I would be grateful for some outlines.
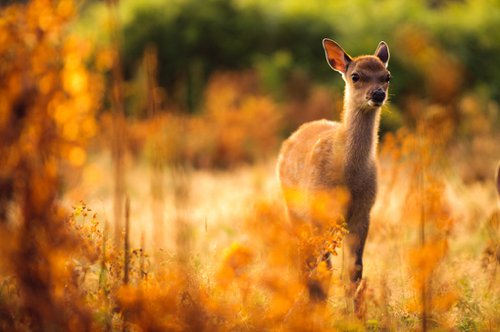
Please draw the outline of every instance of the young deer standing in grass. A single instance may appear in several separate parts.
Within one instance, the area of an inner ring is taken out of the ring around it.
[[[318,219],[313,210],[317,204],[325,206],[328,213],[328,199],[335,200],[334,192],[343,189],[348,192],[349,200],[345,207],[344,216],[349,231],[344,240],[344,262],[353,290],[361,280],[363,267],[362,257],[369,226],[371,209],[375,201],[377,189],[377,173],[376,150],[381,106],[386,102],[390,78],[390,74],[387,68],[389,57],[389,50],[386,42],[380,42],[374,56],[360,56],[352,59],[336,42],[324,38],[323,45],[330,68],[340,72],[346,84],[342,123],[324,120],[315,121],[304,124],[283,143],[278,162],[278,173],[291,221],[295,223],[306,222],[311,224],[316,231],[325,231],[325,223]],[[314,290],[309,279],[308,284],[311,297],[327,298],[325,290]],[[297,200],[296,196],[297,192],[302,194],[303,200]],[[335,218],[335,215],[327,216],[326,218]],[[332,207],[337,202],[330,202]]]

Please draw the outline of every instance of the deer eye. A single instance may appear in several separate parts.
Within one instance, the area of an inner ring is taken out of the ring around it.
[[[390,82],[391,78],[391,76],[392,75],[388,74],[385,79],[385,82],[388,82],[386,83]]]
[[[359,81],[360,77],[359,74],[355,73],[354,72],[351,76],[353,82],[355,82]]]

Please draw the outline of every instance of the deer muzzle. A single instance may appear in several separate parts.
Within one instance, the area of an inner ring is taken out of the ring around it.
[[[384,90],[380,88],[378,88],[373,91],[371,95],[371,100],[375,106],[379,106],[382,105],[385,100],[386,96],[386,94]]]

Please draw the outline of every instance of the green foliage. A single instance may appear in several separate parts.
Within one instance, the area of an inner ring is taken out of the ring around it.
[[[219,69],[238,69],[250,67],[255,50],[263,49],[265,40],[262,36],[266,34],[266,29],[264,25],[259,23],[262,21],[261,13],[255,10],[248,10],[239,12],[231,2],[216,0],[203,1],[187,1],[182,4],[182,8],[175,17],[165,18],[164,12],[168,8],[164,6],[146,7],[138,10],[131,22],[124,27],[124,58],[128,76],[132,75],[147,46],[153,44],[157,46],[159,59],[159,83],[171,90],[176,90],[177,98],[188,105],[189,109],[193,110],[200,99],[203,86],[210,74]]]
[[[292,61],[291,54],[286,51],[278,51],[269,56],[260,55],[256,58],[255,65],[262,81],[264,88],[268,90],[277,93],[276,97],[281,98],[281,88],[285,83],[286,78],[292,67]]]
[[[330,34],[331,26],[324,21],[312,16],[288,17],[278,17],[269,15],[262,9],[252,6],[242,9],[234,1],[214,0],[203,1],[190,0],[178,3],[177,15],[166,17],[164,13],[169,7],[165,4],[139,8],[123,29],[124,39],[123,52],[125,65],[128,77],[132,76],[148,45],[153,44],[157,46],[160,60],[159,67],[159,83],[172,92],[174,99],[194,110],[202,95],[203,86],[211,74],[218,70],[251,68],[263,63],[263,59],[278,52],[291,54],[293,65],[317,72],[319,68],[324,69],[323,53],[320,42],[323,37]]]

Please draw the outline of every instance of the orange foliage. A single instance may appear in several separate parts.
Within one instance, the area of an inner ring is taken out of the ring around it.
[[[150,158],[154,155],[157,160],[165,164],[178,162],[187,163],[196,167],[218,167],[225,168],[247,163],[263,160],[276,151],[281,127],[281,122],[278,105],[269,97],[257,91],[255,79],[252,74],[238,74],[224,73],[215,75],[209,83],[206,92],[201,114],[192,116],[180,114],[176,112],[166,112],[147,121],[133,124],[129,127],[129,145],[133,152],[140,152],[144,146]],[[238,84],[233,83],[238,80]]]
[[[81,303],[82,291],[74,281],[77,271],[72,255],[88,255],[78,250],[80,243],[67,223],[67,215],[57,202],[61,167],[79,167],[86,161],[85,143],[96,131],[94,113],[98,107],[102,91],[100,77],[87,69],[86,62],[90,54],[90,44],[66,33],[66,24],[74,17],[75,9],[72,1],[48,1],[36,0],[25,4],[16,4],[2,8],[0,15],[0,56],[2,63],[0,73],[0,153],[4,161],[0,166],[0,185],[2,192],[0,199],[1,236],[12,241],[2,241],[2,252],[9,252],[6,263],[9,272],[16,277],[16,282],[21,292],[22,304],[17,307],[24,320],[17,328],[25,324],[38,331],[55,328],[70,330],[89,329],[92,325],[89,310]],[[10,213],[8,207],[13,205],[19,210],[17,214]],[[9,309],[10,317],[15,317]]]

